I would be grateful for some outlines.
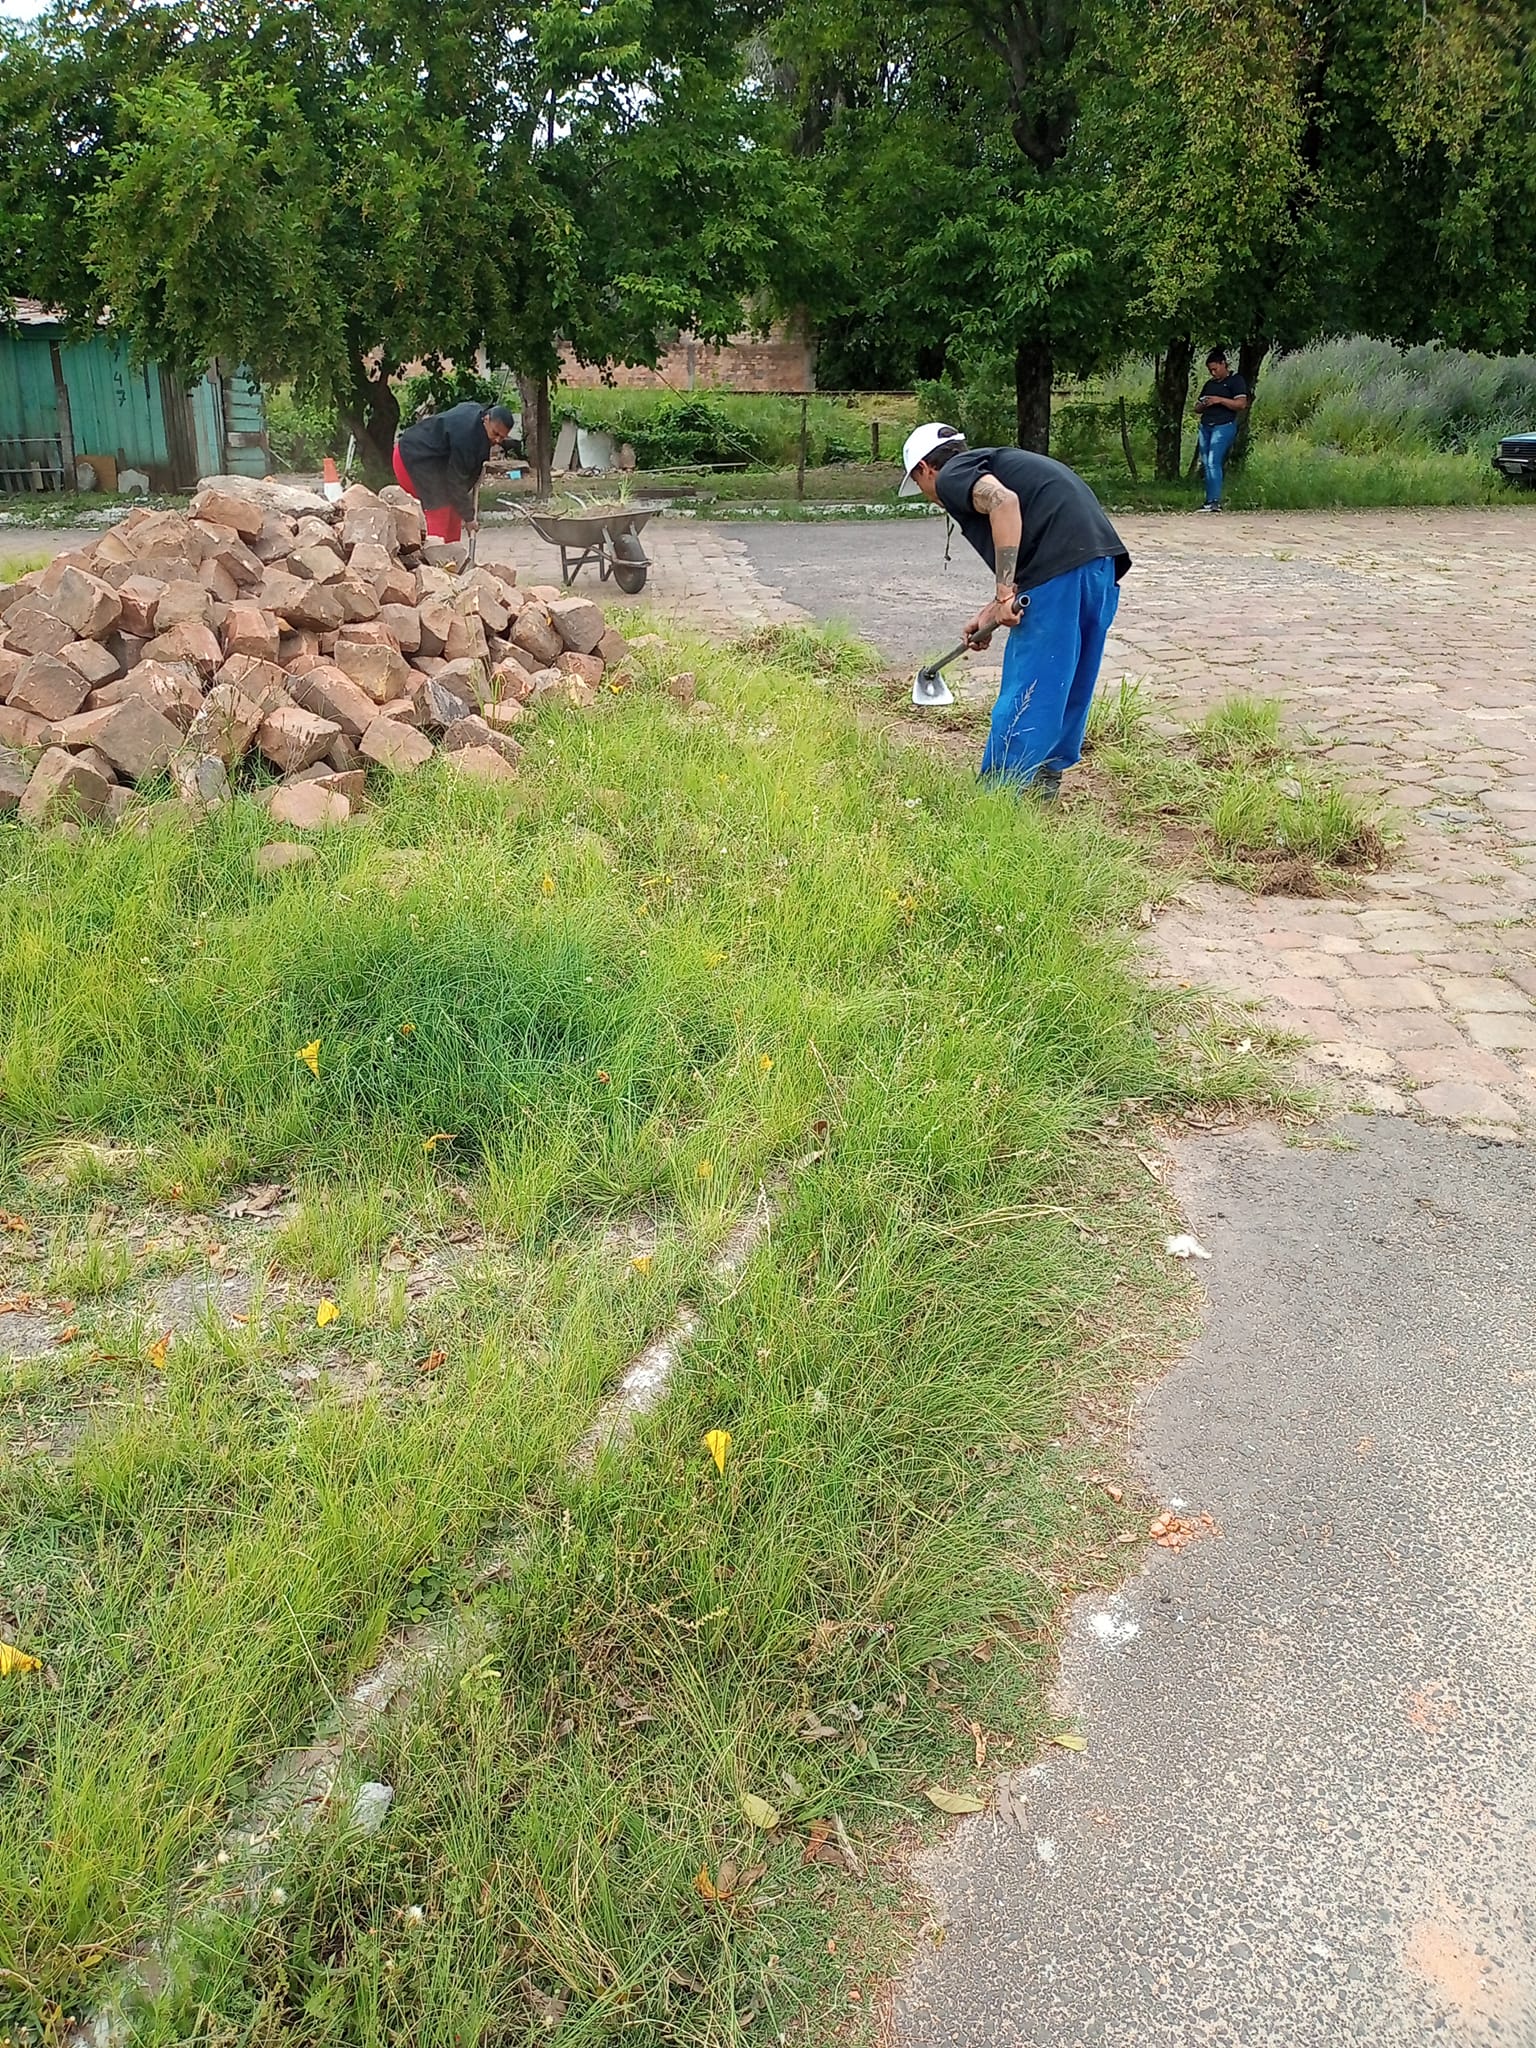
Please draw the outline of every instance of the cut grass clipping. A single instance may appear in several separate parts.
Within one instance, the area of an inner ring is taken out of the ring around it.
[[[544,713],[511,796],[432,772],[403,784],[302,867],[256,876],[263,815],[249,804],[147,834],[0,839],[1,1291],[69,1286],[72,1341],[12,1365],[0,1445],[0,1635],[46,1667],[0,1678],[0,2024],[34,2039],[108,1995],[122,1960],[209,1896],[134,2020],[136,2040],[388,2044],[569,2043],[828,2038],[816,2009],[848,2011],[843,1955],[827,1951],[859,1889],[806,1854],[832,1820],[868,1837],[974,1770],[978,1726],[994,1759],[1031,1752],[1061,1588],[1110,1571],[1127,1521],[1059,1448],[1073,1399],[1157,1342],[1158,1229],[1110,1150],[1143,1108],[1251,1090],[1257,1070],[1135,977],[1126,932],[1145,879],[1097,824],[1051,818],[858,729],[854,654],[803,637],[747,655],[685,650],[716,713],[685,713],[652,671],[590,716]],[[276,1757],[335,1723],[335,1703],[398,1626],[475,1600],[481,1626],[400,1710],[324,1812],[264,1845],[256,1884],[212,1854]],[[663,1406],[587,1474],[571,1458],[605,1391],[687,1301],[701,1317]],[[185,1318],[168,1346],[167,1273],[250,1271],[245,1319]],[[783,1178],[774,1228],[733,1282],[711,1280],[708,1257],[772,1177]],[[278,1232],[211,1207],[250,1180],[298,1178],[301,1206]],[[470,1237],[435,1293],[406,1295],[400,1260]],[[376,1833],[349,1824],[352,1784],[383,1778],[396,1800]],[[654,1249],[636,1257],[615,1224],[641,1217]]]
[[[1117,685],[1103,687],[1095,699],[1086,740],[1094,765],[1108,775],[1118,808],[1132,822],[1178,821],[1197,833],[1209,872],[1265,893],[1323,896],[1358,872],[1379,869],[1389,852],[1380,817],[1346,790],[1326,780],[1296,757],[1283,729],[1283,707],[1276,701],[1241,694],[1222,701],[1180,741],[1150,732],[1152,708],[1139,682],[1123,677]]]

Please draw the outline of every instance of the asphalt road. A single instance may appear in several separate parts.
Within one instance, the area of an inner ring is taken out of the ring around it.
[[[901,2048],[1417,2048],[1432,2042],[1530,2048],[1536,2025],[1536,1153],[1385,1117],[1347,1120],[1343,1139],[1292,1150],[1263,1128],[1187,1146],[1180,1164],[1189,1225],[1213,1256],[1197,1268],[1210,1305],[1199,1344],[1144,1400],[1140,1457],[1155,1493],[1214,1516],[1221,1532],[1176,1555],[1158,1551],[1119,1595],[1080,1605],[1060,1683],[1089,1743],[1010,1779],[1018,1825],[989,1814],[961,1824],[921,1869],[944,1939],[927,1939],[898,1994],[892,2034]]]
[[[945,562],[946,520],[935,518],[839,523],[835,524],[733,522],[723,530],[743,545],[758,576],[818,619],[849,624],[890,662],[917,664],[956,644],[965,621],[994,594],[995,584],[985,566],[956,528],[952,535],[949,562]],[[1005,641],[998,636],[988,659],[995,670]]]

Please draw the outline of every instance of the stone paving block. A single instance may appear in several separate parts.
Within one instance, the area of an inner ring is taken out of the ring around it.
[[[1370,946],[1348,956],[1344,964],[1345,970],[1368,979],[1399,979],[1404,975],[1403,956],[1379,952]]]
[[[1536,1052],[1536,1016],[1494,1015],[1470,1015],[1465,1020],[1466,1035],[1476,1044],[1485,1047],[1524,1052]]]
[[[1332,984],[1321,980],[1302,977],[1284,976],[1268,984],[1267,993],[1297,1010],[1318,1012],[1332,1010],[1337,1000],[1338,992]]]
[[[1496,1124],[1510,1124],[1519,1122],[1519,1113],[1504,1096],[1481,1084],[1470,1082],[1444,1082],[1419,1090],[1415,1096],[1413,1106],[1422,1113],[1452,1121],[1474,1120]]]
[[[1421,956],[1450,935],[1445,925],[1419,925],[1402,931],[1380,933],[1371,938],[1369,950],[1378,954]]]
[[[1529,1015],[1533,1008],[1531,999],[1511,983],[1494,977],[1475,977],[1446,975],[1440,982],[1441,996],[1452,1010],[1469,1014],[1507,1013]]]
[[[1511,1071],[1507,1064],[1491,1053],[1469,1045],[1460,1045],[1454,1048],[1415,1050],[1404,1050],[1398,1054],[1398,1064],[1409,1078],[1423,1085],[1464,1081],[1480,1082],[1495,1088],[1507,1088],[1511,1080]]]
[[[1324,1040],[1307,1047],[1307,1057],[1342,1073],[1370,1079],[1386,1080],[1396,1077],[1400,1070],[1399,1060],[1390,1052],[1380,1047],[1357,1041]]]
[[[1366,1024],[1371,1042],[1395,1051],[1455,1047],[1466,1042],[1450,1019],[1438,1012],[1399,1011],[1374,1013]]]
[[[1397,1012],[1412,1010],[1437,1010],[1439,1001],[1434,988],[1427,982],[1408,973],[1378,979],[1362,978],[1339,984],[1339,994],[1343,1000],[1359,1010]]]

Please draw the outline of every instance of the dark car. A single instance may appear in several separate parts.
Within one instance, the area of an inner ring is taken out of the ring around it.
[[[1513,482],[1536,483],[1536,432],[1503,437],[1492,459],[1495,467]]]

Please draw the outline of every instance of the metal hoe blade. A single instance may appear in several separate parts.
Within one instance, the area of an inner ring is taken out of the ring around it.
[[[919,669],[913,683],[912,700],[914,705],[923,708],[937,708],[952,704],[955,700],[942,675],[942,670],[966,650],[966,642],[961,644],[934,662]]]

